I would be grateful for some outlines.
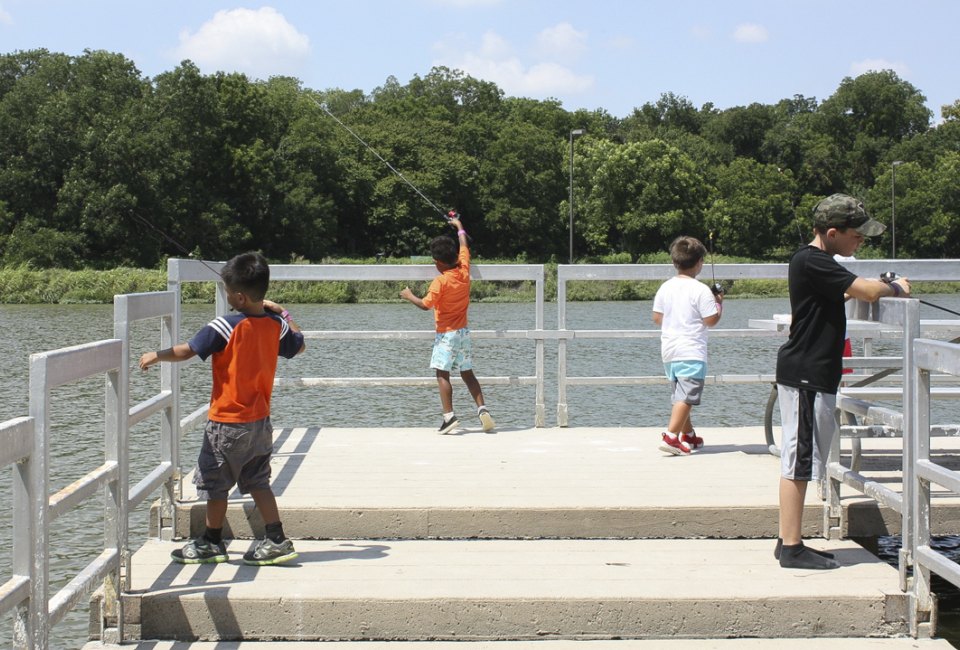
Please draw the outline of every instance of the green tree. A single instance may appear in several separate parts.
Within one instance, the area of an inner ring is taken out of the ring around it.
[[[795,235],[789,232],[793,217],[793,196],[795,189],[792,173],[783,174],[775,165],[764,165],[748,158],[739,158],[720,170],[717,182],[717,198],[706,211],[706,227],[715,234],[718,250],[763,259],[773,250],[795,241]],[[785,233],[789,235],[784,242]]]
[[[911,84],[900,79],[892,70],[865,73],[855,78],[846,77],[832,96],[823,102],[818,111],[817,127],[820,132],[830,136],[845,153],[846,183],[847,188],[870,188],[874,182],[873,171],[879,161],[885,158],[889,150],[901,140],[913,137],[925,131],[929,125],[931,113],[924,105],[926,98]]]
[[[898,258],[950,258],[960,256],[960,169],[960,153],[952,151],[939,156],[932,167],[926,168],[914,162],[905,162],[896,169],[896,250]],[[884,251],[891,251],[893,232],[891,189],[893,170],[889,165],[878,176],[878,181],[869,194],[869,209],[874,216],[888,225],[881,244]]]
[[[694,161],[677,148],[659,139],[622,145],[590,140],[580,158],[578,177],[589,179],[580,205],[584,223],[583,234],[589,254],[598,255],[621,252],[637,254],[664,250],[673,238],[682,233],[704,234],[703,214],[709,194],[708,186]]]

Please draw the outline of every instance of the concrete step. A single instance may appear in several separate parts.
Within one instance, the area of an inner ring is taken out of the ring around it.
[[[810,639],[753,639],[708,639],[686,640],[675,639],[578,641],[569,640],[539,641],[533,647],[529,641],[483,641],[471,642],[455,641],[403,642],[155,642],[145,642],[137,644],[115,645],[92,642],[84,646],[84,650],[532,650],[632,650],[768,650],[775,645],[778,650],[810,650],[812,643]],[[953,650],[954,646],[942,639],[818,638],[815,642],[816,650]]]
[[[895,636],[906,632],[907,597],[898,591],[896,571],[852,542],[810,543],[834,550],[843,567],[827,572],[782,570],[772,557],[772,540],[502,540],[297,541],[300,557],[294,566],[248,567],[239,561],[251,542],[235,541],[230,544],[231,563],[187,566],[170,563],[169,554],[178,543],[152,541],[133,556],[133,593],[124,600],[128,637],[164,640],[446,640],[450,641],[638,638],[642,639],[755,637],[770,638]]]
[[[698,429],[707,446],[689,457],[666,456],[658,450],[660,429],[597,428],[505,429],[485,435],[477,425],[443,437],[431,429],[333,429],[309,427],[277,428],[272,481],[288,536],[298,539],[541,538],[672,538],[676,537],[759,538],[776,536],[778,515],[777,490],[780,460],[767,452],[762,427]],[[844,537],[866,537],[899,533],[899,516],[844,488]],[[863,473],[896,488],[899,481],[900,439],[864,440]],[[250,500],[235,494],[226,522],[229,537],[248,538],[263,535],[262,523]],[[203,532],[204,503],[196,500],[188,476],[176,536],[186,538]],[[935,534],[960,533],[960,497],[938,493],[933,526]],[[805,535],[816,537],[822,524],[822,511],[815,488],[808,491]],[[936,441],[960,459],[960,439],[946,437]]]

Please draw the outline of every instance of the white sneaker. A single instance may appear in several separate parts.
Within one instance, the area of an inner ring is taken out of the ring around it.
[[[490,432],[494,430],[496,424],[486,407],[479,409],[478,414],[484,432]]]

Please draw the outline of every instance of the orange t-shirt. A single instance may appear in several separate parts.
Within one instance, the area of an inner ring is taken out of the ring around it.
[[[254,422],[270,415],[270,401],[278,357],[293,358],[303,345],[303,334],[291,330],[288,324],[279,316],[271,312],[258,315],[232,314],[216,318],[198,332],[188,343],[201,359],[212,358],[213,385],[208,420],[224,423],[241,423]]]
[[[461,245],[458,257],[458,266],[444,272],[433,280],[423,301],[424,306],[434,309],[436,332],[446,332],[453,331],[467,327],[467,313],[469,305],[470,291],[470,257],[467,245]]]

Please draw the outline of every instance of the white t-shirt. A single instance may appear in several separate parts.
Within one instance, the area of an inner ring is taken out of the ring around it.
[[[663,314],[661,329],[661,354],[664,363],[683,360],[692,360],[707,361],[707,348],[708,328],[702,319],[718,314],[718,308],[716,300],[708,287],[694,278],[687,276],[675,276],[664,283],[658,290],[654,298],[653,311]]]

